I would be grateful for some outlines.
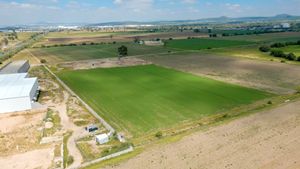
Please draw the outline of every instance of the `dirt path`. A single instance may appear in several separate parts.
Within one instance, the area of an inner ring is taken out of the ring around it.
[[[198,132],[192,135],[187,136],[178,142],[167,145],[160,145],[145,151],[136,157],[116,166],[106,167],[111,168],[150,169],[156,169],[160,168],[167,169],[252,169],[296,169],[300,168],[300,101],[289,103],[280,107],[236,120],[224,125],[213,128],[205,132]]]
[[[69,97],[69,93],[65,92],[64,93],[64,99],[62,103],[59,105],[52,108],[57,111],[58,111],[61,119],[61,125],[62,125],[64,130],[73,132],[69,139],[68,138],[67,147],[70,155],[73,156],[74,162],[67,168],[73,168],[78,166],[82,163],[82,159],[83,160],[80,152],[76,146],[75,140],[80,137],[84,134],[84,132],[83,128],[77,126],[71,121],[70,120],[67,114],[67,102]]]

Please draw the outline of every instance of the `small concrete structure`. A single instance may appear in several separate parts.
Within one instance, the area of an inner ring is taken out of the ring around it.
[[[164,42],[160,40],[148,40],[146,41],[140,42],[140,44],[144,44],[148,46],[163,46],[164,44]]]
[[[23,73],[27,73],[30,67],[29,61],[27,60],[19,60],[21,61],[17,61],[11,62],[6,65],[0,70],[0,74],[6,74]]]
[[[100,144],[104,144],[108,142],[109,142],[109,136],[106,134],[102,134],[94,136],[96,137],[96,142],[98,142]]]

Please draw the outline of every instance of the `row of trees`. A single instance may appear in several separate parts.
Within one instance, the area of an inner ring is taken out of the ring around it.
[[[90,43],[84,42],[80,44],[72,43],[66,44],[62,44],[46,45],[41,45],[40,48],[46,48],[57,47],[72,46],[79,46],[92,45],[96,45],[111,44],[116,44],[115,40],[114,42],[108,43],[103,42],[99,43],[92,42]],[[40,47],[36,47],[34,48],[38,48]]]
[[[262,52],[270,52],[270,55],[275,57],[282,58],[293,61],[300,61],[300,56],[296,56],[295,54],[291,52],[292,53],[287,53],[287,54],[283,51],[278,48],[280,48],[285,47],[291,45],[300,45],[300,40],[296,42],[277,43],[275,43],[269,46],[262,46],[258,49]]]

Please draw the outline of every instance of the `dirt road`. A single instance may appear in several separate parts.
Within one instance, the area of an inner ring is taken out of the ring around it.
[[[121,165],[106,167],[109,168],[152,169],[242,169],[300,169],[300,101],[297,102],[289,103],[280,107],[236,120],[224,125],[213,128],[205,132],[198,132],[184,138],[178,142],[167,145],[160,145],[147,150],[136,157],[120,164]]]
[[[71,168],[76,167],[80,165],[82,161],[82,157],[80,152],[76,146],[76,142],[75,144],[76,139],[82,137],[83,134],[85,133],[82,127],[80,127],[76,126],[73,122],[71,122],[67,114],[67,106],[66,104],[69,97],[69,94],[66,92],[64,92],[64,99],[62,103],[52,108],[57,111],[58,111],[61,119],[61,123],[63,127],[66,131],[71,131],[73,132],[69,139],[68,138],[67,147],[70,155],[73,156],[74,162],[72,163],[73,164],[67,167]]]

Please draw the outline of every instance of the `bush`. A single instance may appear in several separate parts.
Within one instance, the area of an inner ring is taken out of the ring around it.
[[[297,61],[300,61],[300,56],[298,56]]]
[[[163,134],[161,131],[158,131],[155,135],[155,137],[160,138],[164,135]]]
[[[278,48],[285,47],[287,45],[283,43],[275,43],[271,45],[271,48]]]
[[[45,64],[43,63],[47,63],[48,62],[44,59],[42,59],[41,58],[40,63]]]
[[[294,53],[290,53],[286,55],[286,59],[293,61],[297,60],[297,58]]]
[[[259,47],[259,50],[262,52],[269,52],[270,51],[270,47],[268,46],[263,46]]]
[[[298,40],[297,43],[297,45],[300,45],[300,40]]]
[[[278,57],[285,58],[286,56],[283,51],[279,50],[271,50],[271,51],[270,55],[276,57]]]

